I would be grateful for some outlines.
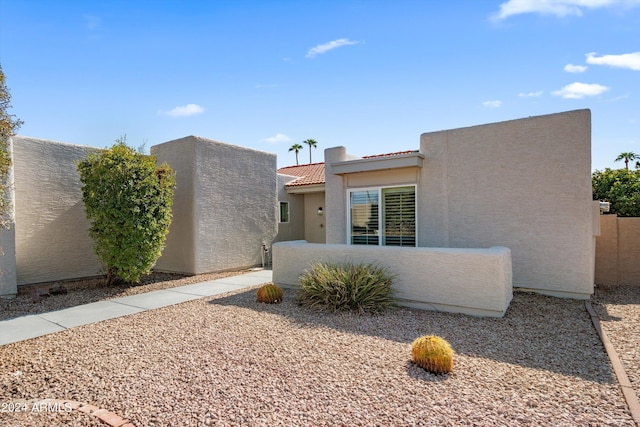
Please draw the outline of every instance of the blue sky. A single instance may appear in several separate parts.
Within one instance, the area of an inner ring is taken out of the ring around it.
[[[625,166],[613,161],[622,151],[640,152],[640,0],[496,0],[406,1],[402,0],[236,1],[134,1],[0,0],[0,59],[12,97],[13,113],[25,122],[19,134],[72,143],[106,147],[125,133],[130,146],[149,146],[192,134],[278,154],[278,167],[296,164],[291,145],[313,137],[319,145],[312,153],[313,162],[322,161],[324,148],[343,145],[351,153],[359,156],[418,148],[421,133],[585,108],[592,110],[592,169]],[[309,162],[308,146],[300,152],[300,163]]]

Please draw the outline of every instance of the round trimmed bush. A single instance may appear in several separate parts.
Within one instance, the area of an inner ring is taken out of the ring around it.
[[[416,339],[412,344],[412,361],[419,366],[429,371],[437,374],[444,373],[450,373],[453,369],[453,359],[454,353],[451,347],[447,341],[440,337],[431,335],[433,336],[423,336]]]

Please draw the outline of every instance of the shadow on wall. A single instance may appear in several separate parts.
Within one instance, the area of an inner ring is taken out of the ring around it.
[[[582,301],[554,298],[532,293],[515,293],[510,307],[504,318],[482,318],[459,314],[443,313],[404,308],[396,308],[374,315],[359,315],[349,312],[334,313],[314,310],[296,305],[294,289],[284,289],[284,301],[279,304],[265,304],[257,303],[255,289],[209,301],[210,305],[239,307],[265,314],[264,322],[274,322],[267,325],[261,323],[261,327],[278,328],[277,322],[292,322],[309,331],[308,336],[312,342],[316,329],[331,329],[341,333],[370,336],[410,345],[417,336],[434,334],[444,337],[458,354],[553,372],[599,383],[612,383],[616,380],[610,370],[606,353],[600,350],[595,352],[584,350],[601,346]],[[548,335],[550,330],[554,331],[554,335]]]
[[[101,274],[102,267],[93,250],[94,246],[93,240],[88,235],[89,223],[86,217],[83,202],[78,201],[65,211],[51,212],[31,219],[31,225],[18,221],[16,225],[16,261],[18,285],[50,281],[53,276],[60,280],[87,277]],[[80,238],[82,230],[86,230],[86,236]]]

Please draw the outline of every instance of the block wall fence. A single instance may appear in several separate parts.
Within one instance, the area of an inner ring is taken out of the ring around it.
[[[596,239],[595,284],[600,285],[629,285],[640,286],[640,218],[625,218],[614,215],[600,215],[601,234]]]
[[[163,254],[155,267],[161,270],[192,274],[241,268],[261,265],[263,243],[270,245],[277,232],[276,208],[277,192],[276,155],[201,138],[192,136],[150,147],[160,162],[166,162],[176,170],[177,185],[173,211],[173,220]],[[89,225],[82,200],[81,184],[75,164],[97,148],[21,136],[11,139],[13,154],[13,227],[0,232],[0,246],[5,254],[0,257],[0,297],[13,297],[21,285],[95,276],[102,274],[102,267],[93,251],[93,242],[88,233]]]

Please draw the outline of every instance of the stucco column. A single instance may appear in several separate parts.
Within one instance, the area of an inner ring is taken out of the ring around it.
[[[326,244],[346,244],[346,237],[347,233],[346,224],[346,195],[342,176],[333,174],[332,169],[332,163],[344,161],[348,159],[346,148],[342,146],[330,148],[324,150],[325,163],[325,186]]]
[[[418,246],[425,247],[449,247],[449,190],[447,186],[448,182],[447,178],[449,157],[447,152],[448,148],[448,130],[440,132],[426,133],[421,135],[420,152],[425,155],[423,166],[420,172],[420,194],[418,198],[419,207],[418,212],[418,233],[419,239]]]
[[[14,298],[17,293],[16,254],[15,246],[16,242],[15,237],[15,202],[14,179],[14,169],[12,163],[7,178],[8,188],[5,196],[9,202],[7,216],[9,225],[9,229],[0,229],[0,298]],[[13,140],[9,137],[7,149],[10,157],[13,161]]]

